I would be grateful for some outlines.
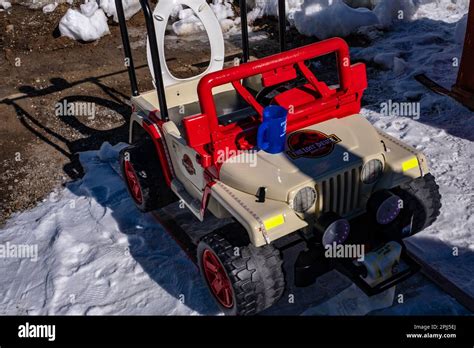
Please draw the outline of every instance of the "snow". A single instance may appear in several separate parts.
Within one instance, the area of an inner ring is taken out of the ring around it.
[[[81,153],[80,159],[87,173],[82,180],[72,183],[65,190],[54,192],[35,209],[17,215],[2,231],[0,239],[2,244],[8,241],[12,245],[38,244],[38,262],[27,259],[0,259],[0,271],[2,278],[0,285],[0,314],[7,314],[159,314],[176,315],[217,314],[216,308],[211,300],[196,268],[175,243],[151,217],[140,213],[134,206],[116,170],[118,151],[123,145],[112,147],[106,143],[97,151]]]
[[[118,21],[114,0],[100,0],[99,4],[94,0],[86,0],[80,7],[80,11],[73,9],[68,9],[65,15],[61,18],[59,26],[60,31],[63,36],[67,36],[75,40],[90,41],[94,41],[105,35],[110,33],[107,21],[107,16],[112,17],[115,22],[119,22]],[[126,21],[142,9],[138,0],[122,0]],[[45,10],[51,12],[56,8],[50,7],[55,4],[51,4],[44,7],[43,10],[46,14]]]
[[[92,17],[99,7],[96,1],[91,1],[80,5],[80,9],[81,13],[87,17]]]
[[[68,9],[65,15],[60,19],[59,28],[61,35],[69,37],[75,40],[90,41],[96,40],[105,35],[110,33],[106,17],[103,10],[99,9],[98,5],[94,0],[80,5],[80,11],[73,9]]]
[[[248,1],[248,7],[252,8],[251,15],[249,15],[249,22],[251,17],[256,18],[260,18],[264,16],[278,16],[278,0],[264,0],[266,1],[258,0]],[[307,1],[299,0],[286,0],[285,8],[288,19],[292,20],[294,13],[300,9],[303,3]],[[321,6],[323,6],[333,0],[320,0]],[[312,3],[314,1],[308,0]]]
[[[474,114],[448,97],[437,95],[428,91],[414,79],[415,74],[425,73],[440,84],[449,88],[454,84],[458,71],[458,62],[462,52],[462,43],[455,39],[457,21],[465,14],[457,8],[446,9],[443,17],[437,12],[434,19],[423,18],[394,27],[392,31],[379,36],[368,48],[351,48],[352,59],[380,64],[389,71],[380,71],[373,68],[368,68],[369,88],[365,93],[363,113],[378,127],[424,152],[429,160],[431,169],[439,184],[443,207],[440,216],[434,225],[410,239],[410,246],[430,264],[470,294],[474,296],[474,283],[471,272],[474,268],[474,256],[472,252],[474,245],[474,215],[473,194],[474,180],[472,176],[474,151],[473,140]],[[419,119],[407,117],[388,117],[380,115],[380,104],[390,99],[403,102],[412,101],[420,103],[421,115]],[[391,57],[395,60],[402,58],[404,69],[400,70],[395,63],[391,66]],[[447,18],[447,21],[439,21],[439,17]]]
[[[394,25],[398,23],[426,17],[438,20],[451,21],[459,19],[459,13],[467,13],[469,0],[343,0],[286,0],[287,20],[301,33],[308,36],[315,36],[321,40],[333,36],[347,36],[367,26],[375,26],[381,29],[389,29]],[[256,0],[253,5],[254,7],[249,14],[249,22],[251,23],[257,18],[264,16],[277,16],[278,0],[260,1]]]
[[[412,19],[429,18],[434,20],[438,20],[450,23],[457,22],[461,16],[468,12],[469,4],[469,0],[422,0],[420,5]]]
[[[175,34],[179,36],[191,35],[200,32],[204,30],[204,26],[200,19],[196,15],[193,10],[189,8],[185,8],[181,5],[177,5],[171,15],[171,19],[177,19],[172,25],[172,28]],[[235,18],[235,14],[232,5],[232,0],[213,0],[210,6],[217,18],[221,26],[221,28],[224,33],[234,31],[240,24],[240,18]]]
[[[125,18],[127,20],[131,18],[134,15],[141,10],[141,6],[138,0],[122,0]],[[100,0],[100,6],[109,17],[113,16],[113,20],[118,23],[118,18],[115,5],[115,0]]]
[[[223,1],[225,0],[214,0],[214,2],[210,4],[210,6],[213,11],[218,19],[219,20],[227,19],[229,17],[233,17],[235,16],[234,12],[232,8],[231,1],[229,0]]]
[[[43,13],[48,14],[46,13],[50,13],[54,11],[58,5],[58,3],[54,2],[56,3],[53,3],[46,5],[42,8]]]
[[[394,24],[394,22],[401,20],[409,20],[413,17],[417,10],[419,5],[419,0],[383,0],[378,2],[373,11],[376,15],[379,21],[379,23],[383,28],[387,28]]]
[[[4,8],[2,9],[5,10],[9,10],[12,6],[10,2],[4,0],[0,0],[0,7]]]
[[[301,315],[331,315],[335,316],[350,315],[365,315],[373,311],[386,308],[391,306],[393,302],[395,293],[395,289],[394,287],[382,293],[369,298],[355,284],[353,284],[323,303],[305,310]]]
[[[463,44],[467,28],[467,21],[468,17],[467,14],[463,16],[461,20],[459,20],[456,26],[454,36],[456,43],[461,44]]]
[[[306,0],[300,10],[294,13],[294,21],[296,29],[301,33],[308,36],[316,36],[321,39],[324,39],[335,36],[346,36],[354,32],[359,28],[365,26],[378,24],[378,19],[375,13],[365,8],[354,9],[350,7],[341,0],[336,0],[332,5],[324,7],[321,0]]]
[[[202,23],[196,16],[192,15],[191,15],[173,23],[172,28],[174,33],[179,36],[190,35],[194,33],[197,33],[204,30],[204,27]],[[181,17],[181,12],[180,15]]]

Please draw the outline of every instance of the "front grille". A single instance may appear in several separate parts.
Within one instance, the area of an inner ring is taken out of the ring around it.
[[[361,186],[360,176],[362,166],[353,168],[329,178],[322,180],[319,185],[319,209],[322,213],[331,211],[337,213],[341,216],[347,215],[356,210],[359,209],[360,197],[360,184]]]

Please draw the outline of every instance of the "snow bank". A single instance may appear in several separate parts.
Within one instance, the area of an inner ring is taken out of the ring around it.
[[[412,19],[418,8],[420,4],[420,0],[380,0],[375,7],[373,11],[376,15],[378,17],[379,23],[383,28],[387,28],[391,26],[395,21],[408,20]]]
[[[231,0],[219,0],[214,0],[214,2],[210,4],[210,6],[213,11],[218,19],[219,20],[227,19],[229,17],[234,17],[234,12],[232,8],[231,1]]]
[[[295,26],[298,31],[304,35],[313,36],[323,39],[333,36],[345,36],[357,32],[361,27],[376,26],[383,29],[389,28],[396,23],[424,17],[437,20],[449,21],[457,17],[458,13],[466,14],[470,0],[303,0],[286,0],[287,17],[291,25]],[[249,22],[252,23],[255,19],[265,16],[277,16],[278,0],[255,0],[248,3],[253,8],[249,13]]]
[[[135,14],[141,10],[141,6],[138,0],[122,0],[123,7],[126,20],[130,19]],[[118,18],[114,0],[100,0],[100,6],[109,17],[113,16],[113,20],[118,23]]]
[[[171,19],[178,19],[172,24],[172,28],[175,34],[179,36],[189,35],[203,31],[204,27],[201,21],[195,14],[193,10],[189,8],[184,8],[180,5],[175,7],[174,11],[171,15]],[[232,5],[232,0],[213,0],[210,6],[219,21],[223,32],[228,32],[240,24],[240,18],[234,18],[235,14]]]
[[[42,8],[43,13],[48,14],[46,13],[51,13],[57,8],[58,4],[58,3],[54,2],[56,3],[53,3],[46,5]]]
[[[248,15],[249,23],[252,23],[255,19],[260,18],[264,16],[278,16],[278,0],[255,0],[251,1],[248,1],[248,7],[253,9]],[[288,19],[292,22],[295,12],[299,10],[305,0],[286,0],[286,14]],[[326,2],[326,7],[328,2],[333,0],[320,0],[324,7]]]
[[[383,27],[388,27],[396,20],[410,19],[416,11],[419,0],[303,0],[288,0],[286,3],[287,17],[290,23],[294,25],[299,32],[308,36],[314,36],[323,39],[334,36],[346,36],[357,31],[360,28],[366,26],[379,25]],[[278,0],[262,1],[255,0],[254,8],[250,13],[250,20],[268,15],[273,16],[277,16]]]
[[[0,0],[0,6],[3,10],[7,10],[11,8],[12,6],[10,2],[4,0]]]
[[[80,5],[81,10],[79,11],[73,9],[69,9],[60,21],[59,28],[63,36],[67,36],[75,40],[90,41],[96,40],[110,32],[107,22],[107,16],[112,16],[114,21],[118,23],[118,19],[114,0],[100,0],[100,7],[95,0],[86,0],[85,4]],[[125,18],[128,20],[142,8],[138,0],[122,0]],[[54,8],[51,11],[47,4],[43,9],[43,11],[47,10],[51,12]]]
[[[365,26],[378,24],[378,19],[375,13],[365,8],[361,8],[355,9],[350,7],[341,0],[336,0],[331,6],[323,6],[329,1],[315,0],[305,0],[300,10],[294,13],[294,23],[297,30],[301,33],[308,36],[316,36],[321,39],[324,39],[335,36],[346,36],[354,32],[359,28]]]
[[[110,33],[106,17],[103,10],[98,8],[98,4],[94,1],[90,1],[80,6],[80,11],[69,9],[60,21],[59,28],[61,35],[69,37],[75,40],[90,41],[96,40],[105,35]]]
[[[449,23],[455,22],[459,20],[459,17],[468,12],[469,4],[469,0],[421,0],[421,3],[418,9],[413,18],[415,19],[426,18],[437,20]]]

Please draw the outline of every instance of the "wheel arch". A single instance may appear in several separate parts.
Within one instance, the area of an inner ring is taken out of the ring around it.
[[[171,182],[174,176],[172,165],[167,152],[166,144],[163,139],[161,128],[159,123],[153,121],[136,112],[134,112],[131,117],[130,121],[129,136],[129,141],[131,145],[143,139],[149,139],[154,143],[156,152],[155,157],[160,163],[167,186],[171,187]]]

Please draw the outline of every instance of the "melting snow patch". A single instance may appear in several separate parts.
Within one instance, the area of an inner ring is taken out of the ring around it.
[[[138,0],[122,0],[125,18],[127,20],[141,10],[141,6]],[[100,0],[100,6],[109,17],[113,16],[113,21],[118,22],[118,18],[115,5],[115,0]]]
[[[413,17],[417,10],[419,6],[420,0],[381,0],[376,6],[373,11],[377,15],[380,25],[385,28],[390,27],[395,21],[409,20]]]
[[[294,19],[296,29],[301,33],[308,36],[316,36],[321,39],[324,39],[335,36],[346,36],[354,32],[361,27],[365,26],[374,25],[378,23],[377,17],[373,12],[368,9],[362,8],[355,9],[350,7],[341,0],[337,0],[332,6],[322,6],[322,0],[306,0],[300,10],[295,12]]]
[[[2,0],[0,0],[0,7],[1,7],[5,10],[7,10],[11,8],[12,6],[10,2]]]
[[[300,33],[322,39],[332,36],[346,36],[368,26],[375,26],[379,28],[388,28],[401,21],[407,21],[420,18],[432,18],[437,20],[450,21],[456,20],[459,13],[466,13],[468,8],[469,0],[303,0],[286,0],[286,7],[287,19]],[[263,1],[255,0],[249,2],[249,7],[253,8],[248,15],[250,24],[256,19],[265,16],[277,16],[278,10],[278,0],[269,0]]]
[[[94,1],[90,1],[80,6],[80,12],[73,9],[68,9],[68,10],[59,23],[59,29],[62,35],[69,37],[75,40],[90,41],[96,40],[105,35],[110,33],[106,17],[102,9],[99,9],[97,3]]]
[[[53,3],[46,5],[42,8],[43,13],[48,14],[46,13],[51,13],[57,8],[58,4],[58,3],[54,2],[56,3]]]
[[[203,31],[204,27],[202,22],[195,14],[193,10],[189,8],[184,8],[180,5],[175,7],[174,11],[171,15],[171,19],[177,19],[172,26],[174,33],[179,36],[189,35]],[[210,6],[217,18],[221,26],[223,32],[229,32],[240,25],[240,18],[234,18],[235,14],[233,9],[231,0],[213,0]]]

